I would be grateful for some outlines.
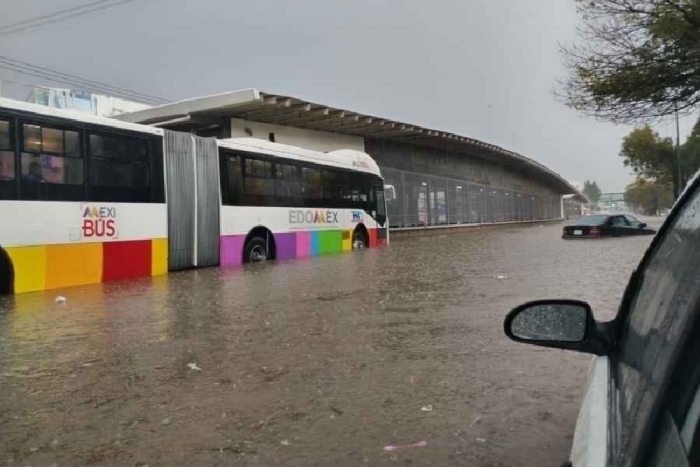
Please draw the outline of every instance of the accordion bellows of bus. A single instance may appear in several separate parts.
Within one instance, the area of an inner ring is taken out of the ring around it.
[[[389,242],[383,182],[378,166],[368,154],[350,149],[325,153],[249,138],[217,140],[70,111],[54,109],[0,98],[0,293],[19,293],[162,274],[168,271],[211,266],[236,266],[244,263],[297,258],[378,246]]]

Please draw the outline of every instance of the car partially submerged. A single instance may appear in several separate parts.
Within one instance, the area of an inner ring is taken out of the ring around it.
[[[611,237],[641,235],[654,235],[656,231],[647,227],[647,224],[640,221],[633,216],[626,214],[595,214],[581,217],[575,224],[563,227],[562,234],[562,238],[590,238]]]

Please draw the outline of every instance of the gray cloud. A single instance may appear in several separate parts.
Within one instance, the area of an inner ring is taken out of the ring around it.
[[[604,191],[621,191],[631,178],[618,155],[620,140],[631,129],[584,118],[557,102],[550,91],[556,78],[564,74],[557,46],[558,42],[572,42],[577,19],[572,1],[559,0],[385,1],[270,0],[252,1],[209,0],[137,0],[104,11],[2,37],[0,52],[4,55],[173,100],[247,87],[294,95],[314,101],[451,131],[497,144],[532,157],[572,180],[595,179]],[[3,25],[56,10],[56,2],[49,0],[23,1],[2,0]],[[39,81],[1,69],[0,77],[20,81]],[[683,119],[683,134],[691,129],[693,119]],[[85,2],[64,0],[60,6],[68,8]],[[672,134],[672,127],[661,125],[662,132]]]

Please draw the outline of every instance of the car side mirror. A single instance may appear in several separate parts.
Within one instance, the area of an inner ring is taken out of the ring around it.
[[[542,300],[526,303],[515,308],[506,316],[504,323],[505,334],[514,341],[524,343],[547,347],[552,347],[602,355],[607,354],[610,340],[608,336],[609,324],[595,322],[590,305],[585,302],[574,300]]]
[[[646,228],[647,226],[647,224],[645,223],[641,223],[639,226],[639,228]]]

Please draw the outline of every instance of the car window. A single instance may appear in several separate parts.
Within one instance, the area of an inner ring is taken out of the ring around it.
[[[611,225],[617,227],[629,227],[629,225],[624,216],[614,216],[611,221]]]
[[[585,216],[579,219],[574,225],[589,226],[595,226],[604,224],[607,220],[609,216],[605,215],[594,215],[590,216]]]
[[[653,426],[651,430],[657,430],[652,435],[649,442],[650,450],[647,466],[675,465],[673,466],[697,465],[700,460],[700,433],[697,429],[700,418],[700,364],[700,341],[696,337],[700,331],[700,324],[696,321],[691,331],[686,332],[682,349],[679,353],[678,362],[673,370],[668,387],[664,394],[660,405],[661,417]],[[673,459],[673,463],[668,462]]]
[[[676,425],[668,412],[664,411],[662,414],[658,423],[659,427],[658,435],[652,440],[654,444],[652,447],[651,454],[647,459],[646,466],[651,467],[690,467],[685,453],[685,449],[683,445]]]
[[[695,314],[700,303],[700,271],[697,266],[700,262],[700,200],[700,190],[685,205],[683,210],[668,229],[649,257],[644,269],[639,273],[636,283],[637,291],[629,305],[629,313],[623,315],[622,329],[615,361],[620,404],[619,408],[621,425],[619,452],[623,466],[639,465],[637,457],[651,428],[650,420],[660,401],[662,387],[670,376],[675,355],[687,333],[688,320]]]
[[[641,222],[635,218],[631,216],[625,215],[627,216],[624,216],[628,223],[633,227],[639,227],[641,224]]]

